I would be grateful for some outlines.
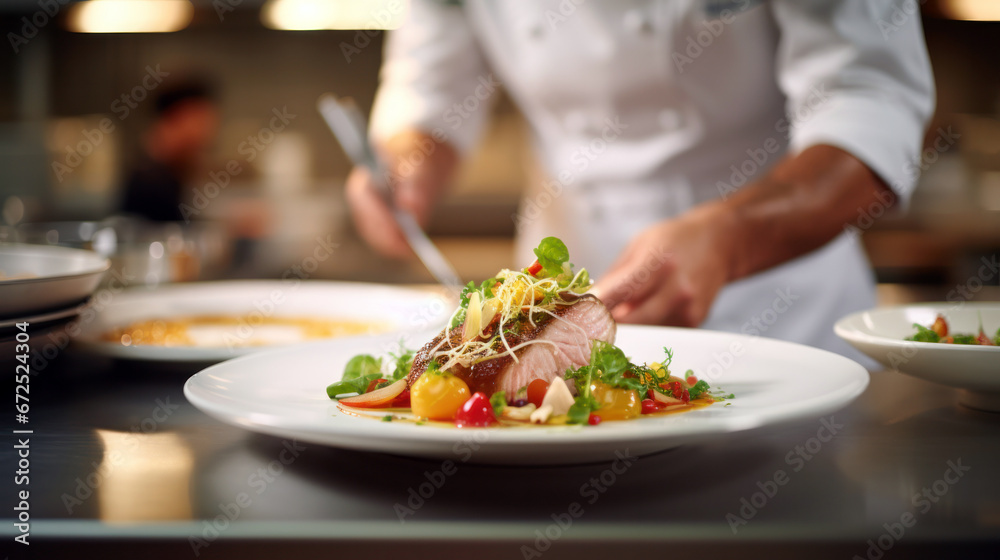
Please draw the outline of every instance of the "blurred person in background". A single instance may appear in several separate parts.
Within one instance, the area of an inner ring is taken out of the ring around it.
[[[785,339],[848,353],[848,348],[832,332],[832,323],[843,314],[875,306],[874,277],[862,247],[847,226],[905,205],[917,178],[911,162],[918,160],[924,130],[934,106],[933,80],[918,13],[894,19],[893,3],[862,0],[692,0],[677,2],[464,1],[412,0],[407,21],[389,36],[371,123],[373,141],[396,176],[395,200],[425,223],[462,156],[470,151],[483,128],[488,95],[500,83],[513,98],[531,127],[535,152],[548,178],[528,187],[518,221],[517,260],[523,267],[534,260],[530,250],[545,235],[564,239],[574,261],[599,278],[594,289],[619,321],[710,328]],[[360,233],[377,251],[403,257],[409,249],[363,168],[352,171],[346,191]]]
[[[128,175],[120,205],[120,212],[154,221],[183,221],[180,204],[188,199],[188,186],[204,171],[204,158],[215,139],[219,129],[219,113],[211,86],[205,81],[192,79],[178,82],[166,87],[155,101],[155,116],[142,138],[140,160]]]

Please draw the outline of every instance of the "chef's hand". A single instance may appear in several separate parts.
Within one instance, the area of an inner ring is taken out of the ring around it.
[[[458,153],[446,142],[439,142],[421,131],[408,131],[395,136],[384,145],[379,147],[379,154],[392,174],[395,202],[399,207],[412,213],[422,227],[426,226],[435,202],[441,195],[458,163]],[[379,195],[368,169],[355,167],[347,179],[346,196],[353,215],[356,228],[363,239],[379,252],[389,257],[402,258],[412,255],[412,251],[393,218],[390,210]]]
[[[731,259],[725,231],[727,219],[708,208],[696,209],[675,219],[665,221],[647,229],[634,239],[592,290],[605,304],[618,322],[696,327],[704,321],[717,294],[730,279]]]
[[[707,317],[713,301],[723,285],[775,266],[819,248],[841,234],[847,225],[859,226],[876,209],[883,214],[896,203],[895,195],[885,182],[861,160],[840,148],[827,145],[816,145],[783,159],[764,177],[727,198],[702,204],[674,220],[661,223],[641,233],[593,289],[611,310],[616,320],[626,322],[697,326]]]

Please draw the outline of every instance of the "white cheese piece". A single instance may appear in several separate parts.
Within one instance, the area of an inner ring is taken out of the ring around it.
[[[502,415],[513,420],[528,420],[530,416],[537,408],[534,404],[530,403],[521,407],[505,407],[503,410]]]
[[[566,414],[575,401],[563,378],[557,377],[552,380],[543,400],[542,406],[551,405],[553,415],[557,415]]]
[[[530,422],[540,424],[546,422],[552,413],[553,409],[552,405],[547,405],[543,404],[543,406],[539,408],[530,414]]]
[[[575,401],[567,386],[563,378],[557,376],[551,383],[543,399],[542,406],[530,414],[530,419],[532,423],[544,423],[552,416],[566,414]]]

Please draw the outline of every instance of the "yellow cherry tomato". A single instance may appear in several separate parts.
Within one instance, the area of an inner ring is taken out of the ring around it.
[[[470,390],[465,382],[448,372],[432,372],[423,374],[412,386],[410,392],[412,412],[417,416],[436,420],[450,421],[454,419],[456,413],[460,408],[471,396]]]
[[[601,382],[596,382],[591,385],[591,391],[594,397],[601,406],[592,413],[600,417],[602,421],[631,419],[640,416],[642,411],[641,399],[638,391],[625,389],[613,388]]]

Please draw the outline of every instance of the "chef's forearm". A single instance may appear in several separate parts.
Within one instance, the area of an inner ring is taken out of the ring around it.
[[[846,151],[827,145],[816,145],[782,161],[763,178],[726,199],[711,203],[695,211],[719,222],[724,229],[730,265],[730,281],[737,280],[808,253],[833,239],[861,216],[859,209],[868,208],[870,204],[893,204],[895,196],[885,183],[861,161]]]

